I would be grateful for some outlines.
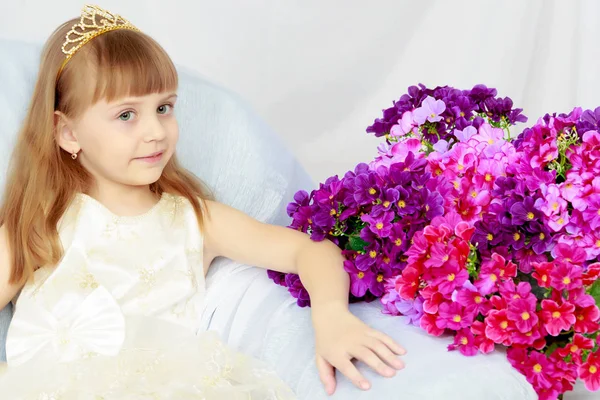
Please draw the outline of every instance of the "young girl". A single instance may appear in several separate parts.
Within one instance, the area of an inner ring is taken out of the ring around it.
[[[37,398],[42,395],[73,399],[101,398],[122,399],[150,398],[271,399],[294,397],[284,383],[260,363],[229,349],[210,332],[197,334],[205,291],[205,275],[214,258],[220,256],[275,270],[298,273],[311,296],[319,374],[328,394],[335,392],[335,368],[364,390],[370,385],[354,366],[351,359],[360,359],[382,375],[391,376],[404,365],[398,357],[405,351],[387,336],[366,326],[348,311],[348,275],[343,271],[341,251],[331,242],[312,242],[306,235],[290,229],[263,224],[212,199],[201,183],[178,163],[174,153],[179,131],[174,114],[178,78],[174,65],[162,47],[123,18],[94,6],[85,6],[81,16],[60,26],[46,42],[31,103],[15,149],[0,214],[0,309],[19,294],[7,341],[8,367],[0,379],[2,398]]]

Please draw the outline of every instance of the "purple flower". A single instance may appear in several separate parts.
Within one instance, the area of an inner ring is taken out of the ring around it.
[[[389,236],[391,232],[392,228],[392,222],[395,216],[393,212],[387,211],[376,217],[366,214],[361,217],[362,221],[367,222],[371,231],[379,236],[379,237],[384,238]]]
[[[421,206],[422,212],[427,221],[430,221],[437,216],[440,216],[444,214],[443,199],[437,192],[431,192],[428,188],[424,188],[415,194],[416,200]]]
[[[400,314],[406,317],[406,322],[415,326],[420,326],[420,321],[423,315],[423,299],[421,296],[417,296],[414,300],[408,300],[400,299],[395,302],[395,306]]]
[[[379,204],[373,208],[372,215],[379,215],[384,212],[389,211],[392,207],[394,205],[398,202],[399,198],[399,191],[393,188],[389,188],[385,190],[381,199],[381,204]]]
[[[381,258],[380,249],[380,245],[375,241],[364,249],[364,254],[357,255],[356,260],[356,268],[361,271],[366,271],[370,269],[379,262]]]
[[[387,280],[384,285],[385,294],[381,298],[380,300],[383,306],[383,313],[386,314],[395,316],[400,315],[395,303],[402,300],[398,293],[395,289],[395,278]]]
[[[585,110],[581,116],[581,120],[577,124],[577,130],[581,135],[587,131],[594,130],[600,130],[600,106],[593,111],[591,110]]]
[[[446,110],[446,106],[442,100],[437,100],[430,96],[423,101],[422,106],[416,109],[413,113],[414,121],[419,125],[425,124],[425,121],[434,122],[439,122],[444,118],[440,115]]]
[[[532,221],[525,229],[531,234],[529,246],[537,254],[542,254],[550,250],[552,246],[552,236],[550,231],[547,226],[542,224],[537,221]]]
[[[370,270],[362,271],[356,268],[353,262],[347,259],[344,263],[344,267],[345,271],[349,274],[350,278],[350,289],[353,296],[360,297],[364,297],[368,289],[373,283],[376,278],[375,274]]]
[[[267,273],[268,277],[272,280],[278,285],[282,286],[287,287],[286,280],[285,281],[286,275],[286,274],[281,272],[270,270],[268,270]]]
[[[370,173],[358,175],[355,179],[354,197],[357,203],[360,205],[371,203],[376,200],[381,192],[381,189],[378,182],[376,173],[370,172]]]
[[[474,101],[479,104],[484,103],[486,99],[496,97],[497,93],[496,89],[488,88],[484,85],[480,84],[473,87],[470,92],[469,97]]]
[[[538,210],[534,207],[534,199],[530,197],[526,197],[523,201],[515,202],[510,208],[510,212],[512,215],[512,224],[517,225],[523,225],[526,221],[529,222],[534,221],[540,218],[540,214]]]
[[[343,188],[344,181],[339,179],[336,175],[327,179],[325,183],[320,185],[320,189],[315,192],[313,197],[316,202],[324,204],[330,204],[334,203],[337,199],[338,195]]]
[[[416,211],[417,207],[413,194],[414,190],[407,190],[401,187],[397,187],[399,195],[396,205],[397,212],[399,216],[407,215],[411,215]]]
[[[310,306],[310,299],[309,295],[307,291],[302,284],[299,276],[295,274],[287,274],[285,278],[286,284],[290,293],[291,293],[293,297],[297,299],[298,306],[303,307]]]
[[[296,213],[300,207],[304,206],[308,206],[310,201],[309,195],[305,190],[301,190],[295,193],[294,198],[295,202],[289,203],[287,207],[287,212],[288,216],[293,217],[294,213]]]
[[[500,231],[501,227],[497,220],[493,219],[491,215],[487,214],[482,220],[476,221],[474,225],[475,231],[470,241],[480,247],[486,248],[488,246],[494,246],[500,243],[503,238]]]
[[[379,298],[383,295],[384,291],[384,284],[385,280],[391,277],[391,269],[384,264],[381,268],[377,268],[374,272],[374,279],[370,281],[369,290],[373,295]]]

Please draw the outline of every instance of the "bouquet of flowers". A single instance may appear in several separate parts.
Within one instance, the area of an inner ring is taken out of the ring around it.
[[[414,86],[366,130],[386,140],[378,148],[379,155],[369,164],[360,164],[341,179],[334,175],[310,194],[300,190],[287,210],[293,220],[290,227],[310,234],[313,240],[328,238],[342,248],[346,259],[344,266],[351,279],[350,301],[381,299],[385,314],[406,316],[408,321],[437,336],[452,332],[455,342],[448,347],[468,356],[493,351],[496,345],[507,346],[509,362],[527,378],[541,399],[555,399],[572,388],[579,377],[590,391],[600,390],[600,310],[600,261],[600,109],[584,112],[578,107],[568,114],[548,115],[513,139],[509,129],[527,120],[508,98],[498,98],[495,90],[479,85],[468,91],[444,87],[430,89]],[[302,307],[311,301],[297,276],[268,272],[273,280],[289,289]]]

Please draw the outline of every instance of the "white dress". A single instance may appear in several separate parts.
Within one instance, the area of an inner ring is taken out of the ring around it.
[[[118,217],[94,199],[79,193],[59,223],[59,232],[65,255],[57,266],[47,266],[36,271],[33,280],[24,287],[17,301],[6,344],[8,367],[0,376],[0,391],[2,399],[132,399],[286,399],[295,397],[288,388],[266,365],[225,347],[215,333],[202,331],[200,322],[205,298],[205,283],[203,267],[203,239],[190,203],[183,197],[165,194],[151,210],[138,217]]]

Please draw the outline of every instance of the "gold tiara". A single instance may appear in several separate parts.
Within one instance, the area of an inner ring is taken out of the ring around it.
[[[79,23],[75,24],[66,35],[61,49],[66,56],[58,72],[57,80],[61,73],[67,63],[79,49],[92,39],[104,33],[115,30],[124,29],[140,31],[127,20],[119,15],[110,12],[94,5],[85,5],[82,10]]]

